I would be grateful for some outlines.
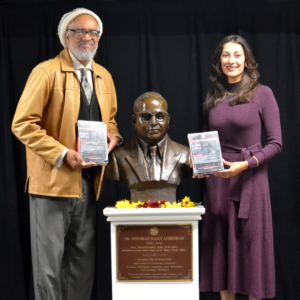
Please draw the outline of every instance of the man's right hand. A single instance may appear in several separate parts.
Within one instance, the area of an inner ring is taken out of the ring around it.
[[[71,168],[76,169],[83,169],[95,166],[97,166],[97,164],[93,162],[87,162],[89,163],[84,162],[83,158],[75,151],[71,149],[69,149],[66,154],[64,158],[64,162],[68,164]]]

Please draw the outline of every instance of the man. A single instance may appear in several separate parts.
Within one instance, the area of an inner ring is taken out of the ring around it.
[[[176,189],[178,184],[185,178],[192,175],[192,171],[189,161],[189,149],[186,147],[170,140],[167,131],[169,127],[170,117],[167,111],[168,107],[167,101],[160,94],[153,92],[148,92],[143,94],[135,100],[133,107],[134,111],[132,118],[132,123],[135,130],[135,134],[132,140],[128,144],[113,151],[110,156],[110,161],[106,169],[105,176],[110,179],[124,181],[128,186],[131,193],[131,200],[137,200],[146,201],[151,199],[158,200],[166,199],[170,201],[176,201]]]
[[[95,263],[95,245],[96,201],[99,197],[105,168],[97,167],[95,163],[85,163],[76,150],[76,134],[77,120],[89,120],[106,122],[108,132],[108,152],[116,147],[122,140],[115,121],[117,106],[115,90],[111,76],[106,69],[94,62],[93,58],[96,52],[102,31],[102,23],[96,14],[86,9],[80,8],[64,15],[61,20],[58,29],[59,38],[65,49],[55,58],[40,64],[32,71],[19,102],[12,124],[12,131],[26,147],[27,165],[27,177],[26,188],[29,192],[30,204],[31,240],[35,296],[39,300],[57,299],[80,300],[89,300],[93,283]]]

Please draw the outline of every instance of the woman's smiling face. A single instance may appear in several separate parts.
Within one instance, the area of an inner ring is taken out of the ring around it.
[[[224,45],[221,55],[221,60],[220,58],[222,70],[227,77],[228,84],[229,83],[233,83],[241,81],[242,75],[244,71],[245,65],[246,67],[245,58],[245,54],[243,48],[240,44],[236,43],[229,42]]]

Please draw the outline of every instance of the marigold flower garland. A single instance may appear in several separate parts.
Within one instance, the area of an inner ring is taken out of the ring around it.
[[[193,207],[197,207],[195,206],[202,204],[200,203],[196,203],[190,200],[190,197],[185,196],[183,200],[177,203],[175,202],[171,203],[166,200],[167,199],[160,201],[150,200],[144,203],[140,201],[130,203],[130,201],[125,199],[117,201],[115,207],[119,209],[123,209],[144,208],[178,208],[187,207],[185,208]]]

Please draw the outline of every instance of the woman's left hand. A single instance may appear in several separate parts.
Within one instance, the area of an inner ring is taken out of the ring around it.
[[[227,179],[236,175],[242,172],[243,171],[248,169],[248,163],[247,161],[237,162],[231,162],[225,161],[223,158],[223,163],[228,166],[229,166],[229,169],[226,169],[222,171],[218,171],[213,174],[218,177],[227,178]]]

